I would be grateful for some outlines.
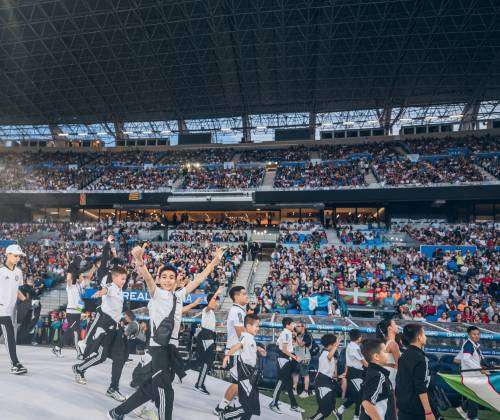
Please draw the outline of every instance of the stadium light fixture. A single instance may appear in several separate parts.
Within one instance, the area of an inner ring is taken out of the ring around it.
[[[145,135],[150,135],[153,133],[150,131],[143,131],[142,134]]]
[[[220,132],[228,133],[232,132],[232,129],[228,127],[224,127],[220,129],[222,131]]]
[[[108,134],[104,132],[103,132],[98,132],[97,135],[99,136],[103,136]]]
[[[170,130],[164,130],[159,133],[161,134],[168,135],[172,134],[172,131]]]
[[[258,131],[264,131],[268,128],[265,126],[257,126],[256,129]]]
[[[453,119],[459,119],[463,118],[463,114],[455,114],[457,115],[452,115],[448,118]]]
[[[402,123],[412,122],[414,120],[411,118],[401,118],[400,121]]]
[[[331,123],[323,123],[322,122],[321,127],[326,128],[332,128],[333,126],[333,124]]]
[[[354,124],[354,122],[350,121],[345,121],[342,123],[346,126],[353,126]]]
[[[68,137],[70,135],[67,133],[58,133],[58,136],[64,137]]]
[[[81,132],[83,133],[79,133],[76,135],[81,136],[87,136],[88,134],[89,133],[85,133]]]
[[[133,133],[134,132],[127,131],[123,131],[123,134],[128,135],[132,135]]]

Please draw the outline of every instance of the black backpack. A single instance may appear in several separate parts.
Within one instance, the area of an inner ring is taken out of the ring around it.
[[[165,318],[162,321],[158,326],[154,328],[153,333],[153,338],[155,342],[161,346],[166,346],[169,344],[173,331],[175,323],[175,315],[177,302],[177,298],[174,293],[173,299],[174,299],[173,307],[169,315]]]

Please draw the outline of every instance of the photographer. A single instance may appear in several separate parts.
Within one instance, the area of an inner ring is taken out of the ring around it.
[[[300,357],[300,361],[297,365],[296,371],[293,375],[293,386],[294,394],[297,395],[297,389],[300,377],[304,379],[304,388],[302,392],[299,396],[299,398],[307,398],[309,394],[309,384],[310,380],[309,375],[309,369],[311,358],[311,348],[313,343],[313,339],[311,335],[307,330],[303,322],[298,322],[295,327],[295,343],[294,341],[296,355]]]
[[[126,324],[124,330],[124,334],[127,340],[127,348],[129,354],[136,354],[137,348],[139,343],[138,336],[140,332],[140,326],[136,319],[135,315],[131,310],[126,310],[124,316]]]

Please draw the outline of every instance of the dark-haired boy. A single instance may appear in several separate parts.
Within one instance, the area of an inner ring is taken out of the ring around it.
[[[360,420],[391,420],[397,418],[394,393],[389,376],[390,372],[382,366],[386,365],[388,360],[384,342],[379,339],[365,339],[361,345],[361,351],[365,359],[369,362],[362,388],[362,404]]]
[[[94,298],[101,297],[102,301],[101,305],[94,321],[88,330],[85,350],[83,354],[84,360],[79,364],[73,365],[73,371],[75,375],[75,381],[82,385],[86,384],[85,373],[87,369],[102,363],[109,357],[113,360],[112,367],[111,383],[106,393],[110,397],[118,401],[124,401],[125,397],[119,391],[119,383],[124,365],[127,358],[126,345],[119,323],[121,319],[124,299],[122,289],[126,281],[127,275],[127,271],[121,267],[113,267],[110,272],[111,281],[108,285],[103,282],[101,291],[94,294]]]
[[[356,329],[349,330],[350,341],[346,348],[346,361],[347,373],[346,377],[347,381],[347,391],[346,389],[347,400],[338,408],[336,413],[340,420],[342,419],[342,415],[348,407],[355,403],[355,410],[353,420],[358,420],[361,402],[361,387],[364,376],[364,367],[368,367],[368,364],[361,353],[360,349],[360,345],[362,338],[360,330]]]
[[[229,291],[229,295],[233,303],[233,304],[228,314],[226,323],[227,331],[226,354],[230,348],[239,342],[240,337],[244,330],[244,321],[246,314],[246,306],[248,303],[248,295],[244,286],[234,286]],[[214,410],[215,415],[222,413],[235,397],[238,391],[238,374],[236,360],[239,353],[235,353],[229,363],[230,373],[232,383],[227,389],[223,398]]]
[[[196,390],[206,395],[210,395],[205,386],[205,380],[208,372],[212,367],[215,357],[216,320],[214,311],[218,308],[219,297],[222,292],[222,288],[220,288],[214,293],[210,293],[207,297],[207,306],[202,310],[201,329],[196,338],[197,342],[197,348],[198,360],[200,363],[200,369],[197,381],[194,387]]]
[[[309,418],[312,420],[321,420],[325,419],[333,413],[335,408],[335,399],[338,386],[335,381],[337,373],[337,362],[334,356],[339,344],[337,338],[334,334],[326,334],[321,339],[323,349],[319,357],[318,370],[315,382],[316,390],[316,397],[318,405],[318,409],[315,415]]]
[[[293,320],[286,316],[282,321],[283,329],[276,343],[278,347],[278,356],[277,360],[278,364],[278,380],[273,393],[273,399],[269,406],[270,409],[275,412],[281,414],[283,413],[279,406],[279,400],[282,390],[286,390],[289,397],[292,411],[302,413],[305,411],[300,407],[299,407],[293,392],[292,361],[300,362],[300,358],[294,354],[293,341],[293,333],[295,326]]]
[[[256,381],[257,377],[255,373],[257,361],[257,353],[264,357],[268,353],[262,348],[257,346],[254,337],[259,332],[259,320],[257,316],[250,314],[245,317],[244,323],[245,331],[241,334],[239,342],[230,348],[223,361],[223,367],[227,366],[231,358],[234,354],[239,353],[237,360],[238,376],[238,391],[240,407],[234,408],[226,407],[225,411],[219,414],[220,419],[238,419],[246,420],[250,419],[252,415],[260,416],[260,406],[258,384]]]

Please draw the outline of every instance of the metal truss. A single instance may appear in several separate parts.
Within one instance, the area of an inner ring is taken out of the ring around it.
[[[144,121],[173,121],[269,114],[319,114],[351,110],[391,110],[391,115],[401,109],[447,103],[464,104],[500,98],[500,33],[498,26],[500,11],[497,0],[381,0],[377,1],[347,0],[95,0],[89,1],[25,0],[0,2],[0,124],[87,124]],[[344,120],[365,119],[351,112],[341,116]],[[155,132],[154,123],[147,123],[142,131]],[[380,119],[370,111],[365,120]]]

